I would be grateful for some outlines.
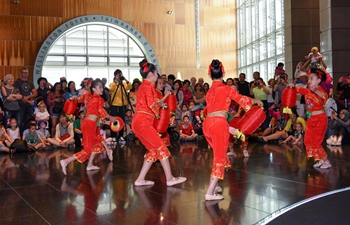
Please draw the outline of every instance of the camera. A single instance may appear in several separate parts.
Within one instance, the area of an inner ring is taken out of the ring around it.
[[[255,82],[254,84],[255,86],[259,86],[261,84],[259,82]]]
[[[120,77],[120,81],[126,80],[125,79],[125,77],[121,75]]]

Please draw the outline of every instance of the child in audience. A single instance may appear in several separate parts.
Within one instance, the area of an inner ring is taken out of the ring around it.
[[[196,134],[190,122],[189,116],[185,115],[183,118],[183,122],[180,127],[180,140],[187,141],[195,140],[198,136],[198,134]]]
[[[73,128],[74,130],[74,134],[75,144],[77,147],[81,147],[82,145],[82,139],[83,135],[81,129],[81,123],[85,116],[85,112],[84,110],[80,110],[79,113],[78,118],[74,120]]]
[[[16,118],[11,118],[10,121],[10,126],[11,127],[7,128],[7,133],[9,136],[12,142],[16,139],[21,139],[20,134],[20,130],[17,125],[17,121]]]
[[[185,118],[183,117],[188,116],[190,119],[190,112],[188,106],[185,104],[183,104],[182,107],[182,113],[181,118]]]
[[[303,127],[301,123],[296,123],[294,127],[294,135],[289,135],[285,140],[280,142],[280,143],[285,144],[289,142],[294,145],[303,143],[303,139],[304,135]]]
[[[0,152],[4,151],[5,152],[10,152],[10,149],[9,148],[12,142],[12,141],[8,134],[7,134],[3,124],[0,124]]]
[[[29,125],[28,130],[29,128],[29,133],[27,133],[25,137],[25,141],[27,142],[29,148],[33,148],[37,150],[38,149],[42,147],[46,147],[45,143],[44,142],[40,137],[37,132],[36,128],[36,124],[32,124],[34,123],[30,124]]]
[[[29,126],[32,124],[36,125],[36,121],[32,119],[28,120],[27,126],[28,128],[27,129],[23,131],[22,138],[22,140],[26,140],[26,136],[29,132]]]
[[[48,112],[45,104],[44,101],[40,101],[37,105],[38,109],[35,114],[35,118],[36,122],[41,121],[49,121],[50,117],[50,114]]]
[[[50,134],[47,128],[48,121],[40,120],[37,124],[37,125],[39,128],[37,131],[38,134],[41,138],[45,144],[46,145],[50,145],[50,144],[47,140],[49,137],[50,139]]]
[[[124,136],[128,135],[130,133],[131,129],[132,117],[132,113],[131,109],[127,109],[125,115],[125,123],[124,127],[125,131],[125,135]]]
[[[201,126],[202,124],[202,119],[201,121],[200,114],[201,110],[199,109],[195,111],[191,111],[191,110],[195,105],[195,104],[193,100],[190,100],[188,107],[188,108],[192,113],[191,117],[193,116],[196,121],[196,124],[197,122],[198,126]],[[193,123],[192,119],[191,122]]]
[[[311,51],[306,57],[305,55],[305,59],[310,60],[311,66],[313,68],[320,68],[318,69],[322,68],[322,64],[321,60],[323,57],[321,53],[319,51],[317,47],[313,47],[312,46]]]

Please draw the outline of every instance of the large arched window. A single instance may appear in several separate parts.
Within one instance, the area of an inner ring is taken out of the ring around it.
[[[46,40],[41,48],[38,55],[34,72],[34,77],[35,81],[39,76],[46,77],[50,83],[58,82],[60,77],[66,77],[66,81],[74,81],[78,86],[84,77],[99,78],[107,78],[109,84],[113,81],[114,73],[116,69],[122,70],[125,77],[131,81],[135,78],[140,78],[138,62],[145,58],[157,65],[155,55],[147,40],[134,28],[125,22],[117,19],[101,15],[90,15],[71,20],[62,25],[53,32]],[[62,30],[68,27],[67,31]],[[57,39],[52,41],[52,37]]]

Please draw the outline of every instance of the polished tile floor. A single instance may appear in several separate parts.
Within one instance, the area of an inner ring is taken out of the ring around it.
[[[184,183],[173,187],[166,187],[163,170],[159,162],[152,166],[147,178],[156,181],[153,187],[134,187],[133,183],[141,167],[145,150],[137,141],[127,146],[119,147],[115,150],[113,162],[109,162],[103,153],[94,162],[102,168],[98,171],[86,172],[86,164],[72,163],[68,166],[68,176],[64,176],[60,169],[59,160],[69,156],[74,152],[66,149],[58,149],[46,152],[38,152],[32,155],[20,154],[12,156],[0,154],[0,224],[131,224],[190,224],[256,224],[274,212],[304,199],[332,190],[350,186],[350,146],[336,147],[326,147],[333,166],[330,170],[319,170],[312,168],[312,162],[305,157],[305,150],[297,146],[280,146],[276,144],[262,144],[253,142],[248,145],[249,158],[244,158],[238,144],[235,145],[235,156],[230,158],[233,166],[231,170],[226,171],[225,178],[220,184],[223,189],[224,200],[219,202],[205,202],[204,197],[211,169],[212,153],[204,139],[196,143],[176,143],[171,147],[172,157],[170,161],[174,175],[186,176],[188,180]]]

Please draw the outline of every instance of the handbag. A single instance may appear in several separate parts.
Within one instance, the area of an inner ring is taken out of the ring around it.
[[[28,152],[29,150],[27,142],[23,140],[19,139],[15,139],[12,143],[9,148],[13,150],[14,153],[19,153]]]
[[[54,106],[52,111],[54,112],[52,113],[59,114],[62,112],[63,108],[63,102],[55,102]]]
[[[65,134],[61,136],[60,135],[60,140],[63,141],[70,137],[71,136],[67,133]]]

